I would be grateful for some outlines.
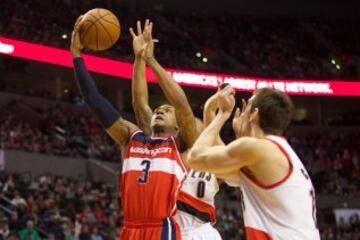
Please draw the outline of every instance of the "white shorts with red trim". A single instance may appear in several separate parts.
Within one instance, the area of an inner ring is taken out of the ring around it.
[[[188,229],[186,230],[182,230],[181,233],[182,240],[222,240],[221,236],[217,230],[209,223],[205,223],[204,225],[203,223],[200,227]]]

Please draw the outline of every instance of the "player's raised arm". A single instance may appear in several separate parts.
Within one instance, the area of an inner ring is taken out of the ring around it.
[[[79,28],[81,20],[81,16],[77,21],[74,28],[72,35],[71,47],[70,47],[73,58],[75,74],[75,77],[82,94],[84,96],[85,100],[104,127],[110,136],[118,143],[123,146],[127,143],[130,133],[138,128],[133,124],[121,118],[120,113],[114,108],[110,102],[99,93],[94,80],[86,68],[84,61],[81,57],[81,50],[83,49],[83,45],[80,40],[79,33]]]
[[[218,102],[217,98],[218,96],[218,92],[217,92],[209,98],[206,102],[204,106],[203,115],[203,122],[205,127],[206,127],[215,119],[217,108],[218,110]]]
[[[149,51],[149,54],[146,60],[147,65],[150,67],[156,76],[159,82],[159,84],[165,96],[170,104],[175,108],[177,120],[180,128],[180,136],[185,145],[185,150],[191,147],[195,141],[200,132],[196,127],[196,120],[187,98],[183,90],[179,85],[168,73],[157,61],[154,57],[153,53],[154,49],[154,46],[151,34],[153,25],[151,22],[150,27],[150,31],[145,33],[147,35],[148,33],[147,39]]]
[[[204,106],[203,115],[203,122],[205,127],[206,127],[214,120],[216,115],[216,111],[219,109],[218,98],[219,92],[224,88],[230,84],[228,84],[224,83],[220,85],[218,91],[207,100]],[[221,134],[218,134],[217,138],[213,144],[214,145],[224,145],[224,143],[221,138],[220,135]]]
[[[246,165],[251,163],[255,159],[253,155],[252,157],[255,139],[249,138],[245,138],[239,139],[226,146],[213,146],[213,145],[217,138],[221,129],[230,116],[235,104],[234,91],[231,87],[227,87],[218,93],[219,111],[215,118],[210,124],[200,135],[189,154],[187,161],[187,164],[193,169],[201,171],[208,171],[217,174],[221,174],[235,171]]]
[[[142,30],[140,20],[137,23],[137,35],[131,27],[130,32],[133,38],[133,48],[135,57],[134,64],[132,84],[132,103],[135,114],[136,120],[138,125],[143,131],[146,135],[151,135],[151,130],[150,126],[152,111],[149,105],[148,96],[148,86],[146,80],[146,65],[145,60],[146,56],[146,44]],[[149,20],[146,20],[144,30],[145,31],[149,28],[150,24]]]

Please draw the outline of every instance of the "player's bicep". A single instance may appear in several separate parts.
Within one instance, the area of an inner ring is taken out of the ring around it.
[[[134,131],[138,130],[138,127],[132,123],[120,117],[120,118],[113,123],[110,127],[106,128],[106,131],[113,140],[117,143],[122,146],[125,146],[128,142],[130,136]]]

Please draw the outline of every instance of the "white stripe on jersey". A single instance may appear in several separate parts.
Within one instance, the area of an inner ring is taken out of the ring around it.
[[[166,218],[168,225],[168,238],[169,240],[172,239],[172,229],[171,225],[170,220],[169,218]]]
[[[163,172],[176,175],[177,178],[180,183],[184,178],[186,174],[181,167],[175,160],[171,160],[167,158],[151,158],[153,159],[149,159],[150,163],[150,167],[149,172]],[[130,158],[126,158],[123,162],[122,173],[123,174],[130,171],[143,171],[145,166],[141,164],[143,161],[148,159],[131,157]]]

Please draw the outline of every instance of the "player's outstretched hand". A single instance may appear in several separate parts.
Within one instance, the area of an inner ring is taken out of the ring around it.
[[[251,112],[251,108],[246,100],[242,99],[242,107],[237,107],[234,115],[233,122],[233,126],[238,126],[240,130],[241,131],[237,131],[237,137],[248,136],[249,136],[249,128],[247,127],[242,127],[249,122],[249,120]],[[254,111],[258,111],[257,107],[256,109],[255,107]]]
[[[132,35],[133,39],[133,49],[135,57],[139,57],[143,59],[143,60],[147,60],[149,58],[153,57],[154,49],[154,42],[157,42],[157,40],[152,39],[152,33],[153,23],[151,22],[147,19],[144,24],[144,28],[142,31],[141,22],[137,20],[137,34],[135,34],[135,32],[131,27],[130,30],[130,34]]]
[[[218,102],[220,113],[228,117],[230,117],[231,114],[235,105],[235,90],[229,85],[227,86],[218,92]]]
[[[74,31],[73,29],[72,35],[70,49],[73,56],[73,58],[80,57],[81,55],[81,51],[84,47],[84,46],[81,42],[79,34],[81,22],[83,15],[81,15],[77,20],[74,26]]]

